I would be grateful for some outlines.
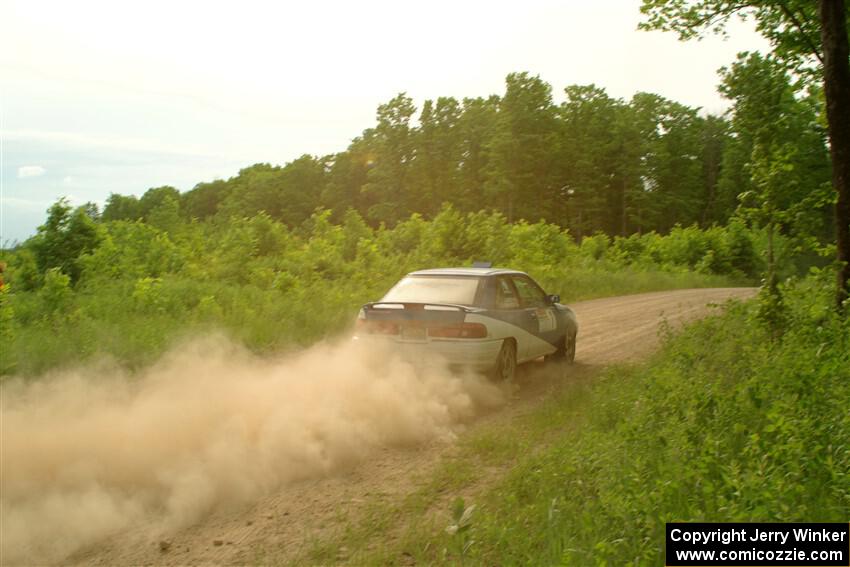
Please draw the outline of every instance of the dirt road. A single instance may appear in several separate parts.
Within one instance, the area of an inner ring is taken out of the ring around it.
[[[332,533],[342,519],[355,517],[375,500],[398,498],[416,488],[432,467],[453,450],[453,442],[432,441],[405,448],[380,448],[344,470],[276,488],[250,505],[216,511],[195,525],[162,535],[151,536],[151,526],[136,526],[74,555],[66,562],[89,565],[216,565],[282,563],[303,553],[306,546]],[[576,365],[567,371],[566,377],[541,362],[533,362],[521,369],[517,388],[501,407],[481,412],[472,419],[457,425],[456,430],[461,437],[511,420],[519,413],[529,411],[569,380],[593,375],[598,368],[615,363],[633,360],[649,353],[657,346],[659,325],[665,320],[673,328],[710,312],[709,304],[720,304],[731,298],[750,298],[756,291],[750,288],[728,288],[672,291],[594,300],[573,304],[580,326]]]

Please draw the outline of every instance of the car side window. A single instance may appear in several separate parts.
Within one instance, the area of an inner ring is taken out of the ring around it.
[[[496,291],[496,309],[519,309],[520,303],[515,291],[508,278],[504,277],[497,278]]]
[[[522,276],[513,276],[512,279],[522,302],[525,307],[547,307],[546,297],[542,290],[529,279]]]

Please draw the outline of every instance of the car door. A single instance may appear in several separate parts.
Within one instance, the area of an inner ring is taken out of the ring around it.
[[[510,276],[519,296],[522,308],[524,310],[529,332],[541,340],[530,341],[529,350],[527,354],[527,358],[534,358],[552,353],[559,334],[556,312],[541,288],[527,276],[518,274]]]
[[[524,360],[528,358],[528,352],[533,349],[530,344],[529,335],[536,326],[536,322],[530,318],[527,311],[522,305],[516,289],[508,276],[496,276],[496,281],[494,306],[495,310],[494,315],[500,320],[510,325],[505,332],[517,340],[517,360]],[[528,333],[516,332],[516,326]]]

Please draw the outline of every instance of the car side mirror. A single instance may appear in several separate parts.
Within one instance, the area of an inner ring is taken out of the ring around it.
[[[560,296],[557,294],[546,295],[548,301],[553,304],[555,303],[559,303],[560,301]]]

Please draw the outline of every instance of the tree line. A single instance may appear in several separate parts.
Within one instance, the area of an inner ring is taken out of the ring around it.
[[[329,209],[337,221],[351,208],[373,226],[394,225],[415,212],[431,219],[446,202],[465,213],[485,209],[502,213],[509,220],[549,221],[569,230],[577,238],[599,232],[619,236],[656,231],[666,233],[677,224],[707,226],[726,223],[739,206],[739,195],[752,189],[751,168],[765,137],[784,145],[794,183],[785,198],[794,203],[825,188],[831,169],[822,121],[823,105],[819,91],[795,80],[773,58],[748,53],[722,72],[720,90],[733,104],[725,116],[705,115],[698,109],[649,93],[638,93],[628,101],[610,96],[603,87],[575,84],[564,89],[565,101],[555,105],[550,84],[525,72],[508,74],[503,95],[457,100],[449,96],[425,101],[419,110],[404,92],[378,107],[375,125],[353,140],[345,151],[327,156],[303,156],[282,166],[263,163],[244,168],[231,179],[202,182],[183,194],[171,187],[152,188],[140,197],[111,194],[102,213],[103,221],[140,219],[166,229],[182,219],[249,217],[261,212],[294,228],[319,208]]]
[[[563,102],[555,104],[551,85],[526,72],[507,75],[504,94],[458,100],[449,96],[425,101],[420,108],[403,92],[377,108],[376,123],[353,140],[345,151],[325,156],[304,155],[282,166],[261,163],[245,168],[232,178],[201,183],[185,193],[168,186],[149,189],[140,197],[111,194],[102,212],[90,204],[57,216],[55,206],[37,235],[23,245],[46,267],[59,267],[76,282],[78,275],[68,260],[93,249],[94,224],[136,220],[171,235],[192,222],[224,224],[262,214],[294,231],[309,223],[316,211],[328,211],[330,222],[341,224],[353,213],[371,228],[394,227],[415,215],[432,220],[447,205],[463,215],[480,211],[500,215],[509,223],[525,220],[555,224],[578,241],[595,234],[623,237],[635,234],[668,233],[676,226],[720,227],[735,219],[766,230],[768,244],[779,237],[796,239],[798,247],[828,255],[837,253],[839,307],[846,295],[848,229],[846,164],[841,159],[841,112],[829,73],[841,68],[842,38],[845,54],[850,9],[840,0],[820,0],[818,5],[807,2],[755,2],[643,0],[644,28],[677,31],[683,40],[720,28],[734,14],[753,17],[774,48],[770,54],[744,53],[719,72],[719,92],[731,102],[728,112],[716,116],[651,93],[637,93],[628,100],[613,97],[597,85],[566,86]],[[767,286],[776,296],[777,276],[773,246],[768,245]],[[832,24],[821,24],[820,15],[832,13]],[[73,235],[55,241],[49,234]]]
[[[345,152],[321,157],[306,155],[282,167],[260,164],[242,170],[235,178],[200,184],[183,195],[163,187],[156,190],[149,202],[171,195],[161,212],[166,217],[200,218],[253,214],[261,210],[293,226],[319,207],[330,209],[337,220],[349,208],[359,212],[371,225],[394,224],[415,212],[431,217],[446,202],[462,211],[489,210],[503,213],[509,221],[527,219],[557,223],[578,238],[598,232],[622,236],[649,231],[665,232],[677,224],[707,226],[724,223],[735,214],[784,234],[835,243],[837,283],[836,301],[839,309],[850,294],[850,56],[848,33],[850,5],[843,0],[735,0],[642,0],[642,29],[674,31],[682,41],[724,31],[730,18],[751,19],[771,45],[770,55],[743,53],[730,67],[722,69],[719,89],[733,104],[729,112],[717,117],[651,93],[638,93],[628,101],[612,97],[596,85],[571,85],[564,90],[565,102],[554,105],[551,86],[526,72],[508,75],[504,95],[457,100],[448,96],[426,101],[419,110],[404,92],[377,108],[377,123],[353,140]],[[148,208],[142,201],[115,195],[104,210],[106,219],[144,218]]]

